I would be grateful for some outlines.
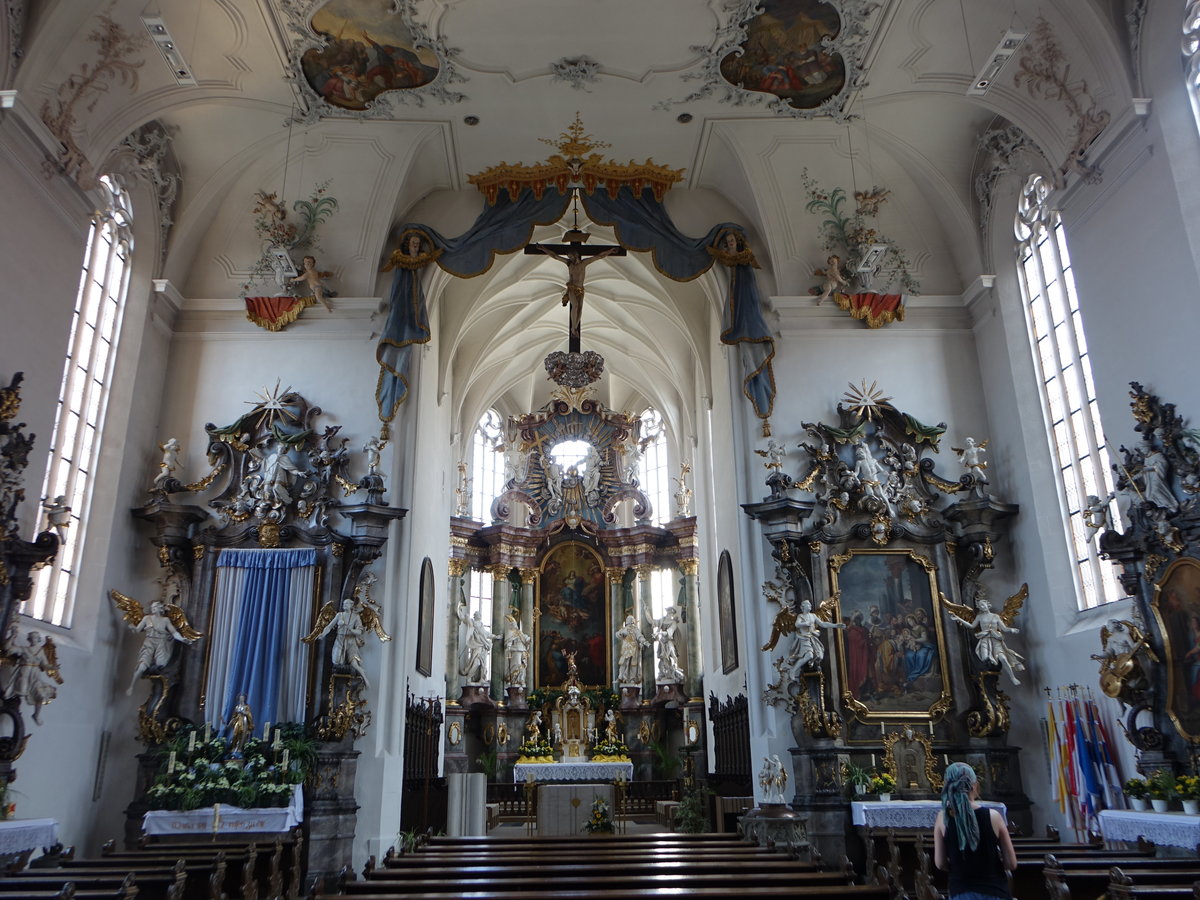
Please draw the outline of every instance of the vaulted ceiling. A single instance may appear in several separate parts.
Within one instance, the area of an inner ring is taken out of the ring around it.
[[[75,106],[70,130],[81,152],[99,169],[129,133],[155,119],[170,130],[182,182],[163,271],[188,299],[235,298],[259,251],[251,211],[257,190],[278,191],[290,202],[326,180],[340,207],[321,232],[321,267],[331,269],[342,297],[382,297],[389,277],[379,273],[402,221],[422,221],[453,235],[472,221],[484,201],[465,178],[501,161],[535,163],[553,152],[537,139],[556,138],[579,112],[588,132],[611,145],[603,154],[619,161],[647,159],[687,171],[666,202],[681,230],[698,235],[721,219],[743,222],[761,264],[764,293],[780,297],[806,295],[822,261],[817,217],[805,210],[804,171],[823,187],[889,189],[877,226],[908,251],[924,294],[957,296],[984,268],[974,184],[980,134],[995,123],[1016,122],[1056,167],[1072,149],[1079,123],[1062,100],[1018,82],[1015,58],[984,97],[964,93],[1006,30],[1032,31],[1044,17],[1074,85],[1086,84],[1088,102],[1114,116],[1129,106],[1132,81],[1122,20],[1101,0],[880,0],[836,0],[836,6],[862,27],[851,53],[864,69],[860,86],[847,88],[829,114],[803,117],[771,110],[768,95],[732,89],[714,73],[715,50],[752,3],[727,0],[397,0],[399,21],[441,51],[437,81],[422,88],[389,92],[379,108],[350,112],[322,103],[304,79],[298,56],[320,42],[306,26],[321,9],[364,15],[389,0],[165,0],[152,9],[132,0],[31,0],[9,22],[3,41],[24,54],[5,82],[31,111],[52,108],[68,80],[94,68],[100,47],[92,37],[103,13],[143,43],[124,58],[139,65]],[[469,418],[496,401],[515,411],[545,399],[539,360],[564,342],[560,264],[516,254],[501,258],[485,276],[465,281],[441,278],[434,292],[444,383],[453,385],[459,413]],[[622,409],[647,398],[676,415],[675,427],[688,431],[686,397],[709,378],[703,367],[718,299],[713,283],[669,283],[636,254],[591,267],[584,324],[588,342],[609,358],[609,403]],[[141,15],[160,16],[196,83],[180,85],[148,39]],[[829,10],[816,0],[774,0],[773,9]],[[537,237],[556,240],[561,229],[544,228]]]

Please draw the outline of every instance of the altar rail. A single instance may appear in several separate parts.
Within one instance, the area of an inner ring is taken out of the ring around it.
[[[678,800],[679,782],[675,780],[628,781],[625,799],[625,814],[631,816],[650,818],[654,816],[657,801]],[[500,781],[489,783],[487,787],[487,803],[495,805],[501,821],[524,820],[528,813],[523,785]]]

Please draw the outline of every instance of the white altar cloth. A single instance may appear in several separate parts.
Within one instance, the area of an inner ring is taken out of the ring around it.
[[[622,774],[627,782],[633,779],[633,766],[631,762],[564,762],[562,763],[518,763],[513,766],[513,778],[515,783],[525,782],[531,774],[534,780],[540,782],[563,781],[590,782],[616,781]]]
[[[941,808],[941,802],[937,800],[926,800],[906,801],[895,800],[891,801],[855,801],[851,803],[852,821],[853,825],[874,828],[932,829],[935,822],[937,813]],[[1002,817],[1007,821],[1007,810],[1004,804],[992,801],[982,801],[982,806],[999,809]]]
[[[145,835],[232,833],[280,833],[289,831],[303,822],[303,794],[301,785],[296,784],[291,803],[286,807],[245,809],[225,804],[188,811],[151,810],[144,815],[142,830]]]
[[[0,855],[9,855],[51,846],[58,842],[58,822],[50,818],[40,818],[38,819],[18,819],[0,820]]]
[[[1190,815],[1180,812],[1164,812],[1121,810],[1102,810],[1099,814],[1100,829],[1106,841],[1136,842],[1140,836],[1158,845],[1180,847],[1194,850],[1200,842],[1200,816]]]

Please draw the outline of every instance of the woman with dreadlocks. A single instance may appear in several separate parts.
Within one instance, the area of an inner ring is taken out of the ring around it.
[[[1006,870],[1015,870],[1017,861],[1010,836],[999,811],[980,806],[977,775],[966,763],[952,763],[945,772],[942,796],[942,810],[938,813],[934,828],[934,857],[937,868],[949,871],[949,900],[985,900],[989,898],[1013,898],[1007,883]]]

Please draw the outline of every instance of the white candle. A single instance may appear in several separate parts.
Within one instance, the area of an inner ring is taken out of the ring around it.
[[[263,740],[269,742],[270,738],[271,724],[268,720],[264,725]]]
[[[211,724],[207,722],[205,724],[204,739],[205,743],[209,742],[211,737]]]
[[[167,774],[169,775],[173,774],[176,764],[176,751],[171,751],[169,755]]]
[[[196,739],[196,732],[193,731],[189,734],[188,751],[190,753],[194,752]]]
[[[282,746],[281,729],[276,728],[274,737],[274,741],[272,745],[272,749],[279,750]]]
[[[284,748],[283,753],[281,766],[285,773],[288,768],[289,762],[289,750]]]
[[[220,815],[219,804],[214,804],[213,811],[213,832],[215,833],[219,831],[220,819]]]

